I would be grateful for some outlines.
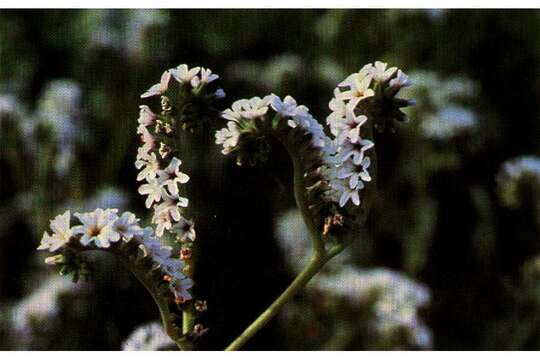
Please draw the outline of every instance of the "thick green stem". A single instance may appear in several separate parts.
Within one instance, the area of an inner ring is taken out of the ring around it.
[[[315,256],[312,259],[304,269],[291,284],[266,310],[238,337],[224,350],[231,351],[238,350],[278,313],[282,306],[286,303],[304,287],[319,271],[330,258]]]

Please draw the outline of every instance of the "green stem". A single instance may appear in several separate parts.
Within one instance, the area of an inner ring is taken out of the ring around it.
[[[293,172],[294,194],[296,203],[301,213],[304,223],[305,223],[311,238],[315,253],[320,254],[324,254],[324,243],[321,232],[318,228],[315,222],[315,218],[309,208],[306,196],[305,171],[302,162],[301,155],[295,147],[291,145],[286,137],[276,136],[286,149],[293,163]]]
[[[287,302],[306,285],[309,281],[322,267],[326,261],[318,257],[314,257],[304,269],[281,295],[238,337],[224,350],[231,351],[238,350],[278,313],[282,306]]]

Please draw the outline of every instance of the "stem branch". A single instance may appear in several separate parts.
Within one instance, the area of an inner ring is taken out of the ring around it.
[[[326,261],[325,260],[315,256],[304,269],[281,295],[235,340],[224,350],[229,351],[233,351],[239,349],[276,315],[283,305],[287,302],[304,287],[315,274],[319,271]]]

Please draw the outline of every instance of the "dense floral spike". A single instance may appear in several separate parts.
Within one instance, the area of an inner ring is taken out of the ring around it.
[[[188,129],[193,130],[198,126],[192,121],[202,120],[212,115],[212,103],[225,95],[222,89],[212,90],[208,87],[220,77],[209,69],[199,67],[189,68],[185,63],[175,68],[167,70],[162,76],[160,83],[153,86],[140,97],[161,96],[161,113],[156,115],[148,105],[141,105],[137,131],[141,136],[142,144],[139,148],[135,164],[136,168],[140,170],[136,180],[145,182],[139,187],[139,193],[146,196],[146,207],[154,210],[152,221],[156,226],[156,235],[161,236],[167,231],[176,234],[183,234],[182,228],[187,222],[193,227],[192,221],[184,217],[182,209],[188,206],[189,200],[181,194],[186,193],[181,187],[190,181],[190,176],[179,170],[182,162],[177,155],[175,134],[179,131]],[[175,94],[171,92],[171,76],[178,85],[182,94],[178,101],[178,108],[172,100]],[[234,141],[230,139],[234,130],[231,126],[231,134],[223,132],[223,141],[235,147]],[[194,236],[185,237],[181,235],[185,239],[194,239]],[[193,109],[188,112],[180,109]],[[203,113],[193,112],[199,110]]]
[[[299,105],[291,95],[281,98],[273,94],[261,98],[257,97],[235,101],[230,108],[222,112],[222,117],[228,121],[227,127],[216,132],[216,144],[223,145],[222,154],[235,154],[240,165],[246,158],[252,162],[263,155],[257,146],[266,135],[273,135],[285,143],[295,139],[293,147],[302,155],[303,169],[305,173],[310,208],[326,209],[328,213],[324,216],[326,224],[337,224],[343,222],[331,220],[336,216],[341,219],[340,208],[347,208],[352,212],[363,204],[361,192],[372,179],[369,168],[373,166],[374,146],[372,128],[392,128],[394,120],[404,121],[405,116],[399,109],[414,103],[409,100],[400,99],[395,97],[401,88],[412,85],[405,72],[393,67],[388,68],[386,64],[378,61],[373,64],[367,64],[357,73],[352,74],[342,81],[334,91],[334,97],[329,104],[331,112],[326,121],[332,138],[327,136],[324,128],[309,112],[307,106]]]
[[[119,216],[117,215],[118,209],[97,209],[92,212],[73,215],[83,224],[70,227],[71,219],[69,210],[51,221],[52,236],[45,233],[38,249],[53,252],[54,256],[47,258],[46,263],[51,264],[63,264],[72,252],[78,252],[86,250],[103,249],[110,249],[119,253],[128,261],[132,257],[137,258],[137,252],[133,253],[128,249],[141,249],[144,257],[150,260],[153,268],[158,268],[170,279],[169,288],[175,299],[180,299],[184,302],[192,298],[189,290],[194,283],[183,272],[184,264],[182,260],[171,257],[171,247],[161,246],[160,242],[154,235],[152,228],[141,228],[135,215],[129,212],[125,212]],[[122,243],[134,244],[134,247],[123,247]],[[125,255],[122,251],[126,251]]]

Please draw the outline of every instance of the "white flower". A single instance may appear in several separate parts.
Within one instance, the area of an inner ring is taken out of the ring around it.
[[[169,164],[165,170],[157,170],[157,174],[159,178],[159,181],[162,186],[166,186],[168,190],[171,195],[177,195],[179,191],[178,187],[178,183],[183,184],[187,183],[190,179],[188,175],[183,173],[179,171],[179,167],[182,163],[180,159],[174,157]]]
[[[363,71],[350,75],[346,80],[339,84],[340,87],[347,86],[351,89],[337,94],[336,98],[340,100],[349,100],[348,106],[352,109],[356,108],[359,102],[364,99],[370,97],[374,95],[374,91],[369,88],[372,79],[372,75],[366,75]]]
[[[108,209],[104,210],[99,208],[92,212],[84,213],[75,213],[74,215],[80,220],[82,224],[73,228],[75,234],[81,234],[83,235],[80,240],[81,244],[86,245],[93,241],[98,247],[106,248],[109,247],[111,242],[117,242],[120,238],[120,234],[114,230],[114,223],[118,218],[117,213],[117,209]]]
[[[188,83],[199,73],[200,69],[200,67],[195,67],[190,70],[186,64],[183,64],[178,66],[178,67],[174,69],[170,69],[169,71],[174,78],[180,83]]]
[[[367,170],[369,167],[371,162],[369,157],[364,157],[360,165],[356,165],[348,163],[346,163],[338,170],[337,177],[340,179],[349,179],[349,187],[352,189],[363,189],[364,185],[362,181],[368,182],[372,180]]]
[[[337,136],[336,141],[338,145],[342,145],[348,139],[354,143],[358,142],[360,138],[360,129],[363,124],[367,121],[367,117],[363,115],[356,116],[351,108],[347,108],[346,113],[346,117],[341,119],[343,120],[341,121],[333,123],[335,128],[338,133]]]
[[[168,85],[171,77],[171,73],[169,71],[165,71],[162,75],[161,78],[160,83],[156,84],[149,88],[146,92],[141,95],[141,98],[145,98],[163,94],[168,89]]]
[[[173,278],[173,279],[170,283],[170,287],[172,292],[174,293],[175,297],[179,298],[185,301],[192,299],[192,296],[188,290],[194,285],[193,280],[187,277],[181,279],[177,278]]]
[[[54,234],[51,237],[46,231],[43,235],[40,245],[37,249],[40,250],[44,250],[48,249],[50,252],[54,252],[63,246],[68,243],[73,234],[73,232],[70,226],[70,219],[71,217],[69,209],[65,213],[57,216],[52,220],[50,222],[50,227]]]
[[[156,226],[156,235],[161,237],[166,229],[168,231],[172,229],[173,225],[173,220],[171,217],[169,212],[160,212],[162,213],[155,212],[152,218],[152,224],[153,222]]]
[[[314,121],[315,121],[309,112],[309,110],[305,105],[300,105],[295,109],[295,113],[293,115],[293,119],[288,121],[288,125],[293,128],[299,126],[304,129],[308,130],[309,133],[311,128]]]
[[[345,206],[350,199],[356,206],[360,205],[360,200],[359,191],[364,188],[364,181],[368,182],[372,180],[367,170],[370,165],[370,157],[364,157],[360,165],[356,165],[351,162],[346,162],[336,169],[330,168],[324,176],[329,179],[330,187],[332,189],[328,195],[332,200],[338,199],[340,207]]]
[[[387,64],[379,61],[376,61],[374,65],[369,71],[369,73],[373,76],[373,80],[377,81],[378,82],[384,82],[388,80],[395,72],[397,69],[396,67],[392,67],[386,70]]]
[[[409,79],[407,75],[399,69],[398,68],[397,76],[391,80],[390,80],[389,84],[391,87],[395,87],[399,88],[406,87],[410,86],[412,83]]]
[[[149,126],[153,124],[156,118],[156,114],[152,112],[152,110],[146,105],[140,105],[139,108],[140,108],[138,122],[141,125],[146,126],[144,127]]]
[[[169,257],[159,258],[160,266],[163,271],[170,275],[173,278],[177,278],[182,279],[186,277],[186,276],[183,272],[185,265],[184,261],[177,259]]]
[[[148,181],[148,183],[141,185],[138,189],[139,194],[143,195],[147,195],[147,198],[145,202],[146,208],[150,208],[154,202],[159,202],[165,195],[164,191],[161,185],[157,179],[153,179]]]
[[[156,322],[144,325],[139,327],[132,332],[127,339],[122,343],[122,351],[155,351],[175,345],[174,343],[168,335],[164,331],[162,325]]]
[[[134,214],[130,212],[125,212],[113,223],[113,230],[120,234],[124,239],[126,241],[132,240],[133,236],[142,234],[142,230],[138,223],[138,220]]]
[[[182,242],[187,241],[196,241],[196,233],[194,224],[192,220],[189,220],[183,217],[177,222],[173,228],[173,232],[177,235],[177,239]]]
[[[137,128],[137,133],[142,135],[141,136],[141,141],[143,142],[143,146],[147,146],[150,150],[151,149],[155,147],[155,139],[154,137],[145,126],[141,124]]]
[[[137,169],[139,169],[147,163],[145,162],[141,162],[137,160],[147,160],[150,158],[150,154],[148,152],[152,149],[151,145],[147,144],[145,144],[137,149],[138,153],[137,153],[135,165]]]
[[[212,71],[209,69],[201,68],[200,73],[200,78],[196,76],[191,79],[191,84],[194,88],[201,84],[207,84],[214,81],[220,77],[216,74],[212,74]]]
[[[283,101],[277,96],[273,95],[270,102],[271,107],[278,113],[284,117],[292,117],[296,114],[297,104],[295,99],[289,95],[285,97]]]
[[[339,201],[339,206],[343,208],[350,199],[352,201],[354,205],[359,206],[360,204],[359,190],[357,189],[350,189],[350,188],[346,186],[342,186],[339,190],[343,191],[342,192]]]
[[[233,148],[237,146],[240,135],[240,131],[239,131],[237,123],[233,121],[229,121],[227,124],[227,127],[217,131],[215,135],[215,143],[219,145],[219,144],[223,144],[223,148],[222,153],[225,155],[229,154]]]
[[[144,165],[144,169],[141,170],[137,177],[137,181],[141,181],[145,179],[148,181],[154,180],[157,176],[157,172],[160,168],[159,167],[159,162],[157,158],[155,153],[152,153],[145,158],[142,157],[136,160],[135,165],[137,169],[141,169]]]
[[[155,213],[158,214],[166,213],[176,222],[180,220],[181,216],[180,207],[187,207],[188,203],[188,199],[180,197],[176,198],[169,197],[167,196],[162,203],[155,207]]]
[[[355,143],[349,142],[344,143],[336,155],[337,160],[342,163],[351,158],[355,165],[360,165],[364,157],[364,153],[375,145],[372,141],[365,139],[359,139],[361,140]]]
[[[347,107],[346,103],[342,100],[338,98],[340,93],[339,89],[337,87],[334,91],[334,96],[329,103],[329,107],[332,112],[327,118],[327,124],[330,125],[331,131],[333,135],[337,135],[335,132],[335,123],[341,121],[346,115],[346,111]]]
[[[143,257],[150,257],[160,264],[164,262],[169,259],[172,253],[172,247],[168,246],[162,246],[159,240],[154,237],[149,237],[143,243],[139,245],[139,249],[143,252]]]
[[[222,113],[222,117],[226,119],[238,122],[243,118],[246,119],[254,119],[265,115],[268,110],[268,105],[273,96],[267,96],[262,99],[258,97],[254,97],[250,99],[244,99],[238,100],[233,103],[231,107],[233,109],[227,109]]]
[[[155,207],[154,215],[152,219],[152,222],[157,225],[156,232],[157,236],[162,236],[165,229],[170,231],[174,223],[180,221],[182,217],[180,210],[181,207],[187,207],[189,202],[187,198],[181,197],[180,196],[172,197],[166,194],[162,197],[164,201]]]

